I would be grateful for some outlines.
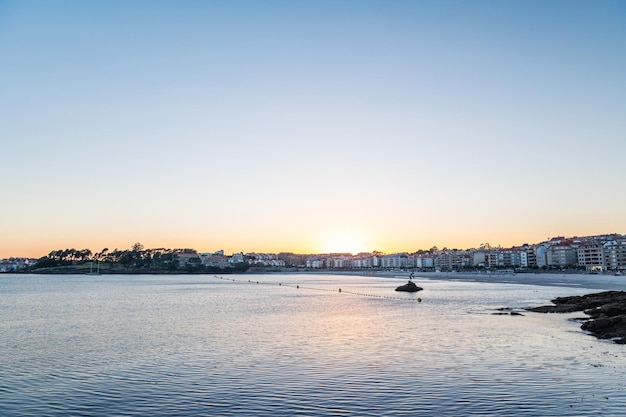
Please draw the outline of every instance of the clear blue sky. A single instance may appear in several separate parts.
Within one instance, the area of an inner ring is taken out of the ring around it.
[[[0,231],[0,256],[40,256],[57,248],[128,248],[137,240],[147,247],[193,247],[199,250],[321,252],[327,250],[414,250],[431,246],[464,248],[486,243],[508,245],[535,242],[556,235],[626,233],[626,190],[622,173],[626,163],[626,1],[4,1],[0,0]]]

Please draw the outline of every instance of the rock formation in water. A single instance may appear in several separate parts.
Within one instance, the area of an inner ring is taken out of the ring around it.
[[[545,306],[530,308],[526,309],[529,311],[545,313],[567,313],[571,312],[582,311],[590,316],[590,319],[585,321],[581,326],[581,329],[589,332],[600,339],[610,339],[619,344],[626,344],[626,292],[622,291],[608,291],[604,292],[589,294],[581,296],[559,297],[552,300],[554,306]]]
[[[414,292],[420,291],[424,288],[417,286],[414,282],[410,281],[408,283],[403,285],[396,288],[395,291]]]

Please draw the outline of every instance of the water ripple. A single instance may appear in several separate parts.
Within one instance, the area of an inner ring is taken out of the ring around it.
[[[577,325],[562,317],[530,314],[515,318],[489,315],[492,309],[523,302],[539,304],[557,295],[572,295],[572,289],[542,288],[501,284],[430,282],[421,295],[425,302],[412,304],[384,297],[396,284],[384,279],[357,277],[280,276],[285,285],[251,285],[240,282],[219,282],[207,277],[103,277],[102,282],[63,276],[51,281],[23,276],[13,281],[2,279],[0,309],[0,416],[164,416],[168,415],[271,416],[296,416],[526,415],[531,416],[621,415],[626,392],[623,376],[626,360],[623,347],[596,341],[578,330]],[[299,291],[298,283],[314,288],[342,287],[346,294],[328,291]]]

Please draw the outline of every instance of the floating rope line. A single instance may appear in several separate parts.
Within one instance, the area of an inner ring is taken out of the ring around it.
[[[215,275],[214,277],[221,280],[234,282],[247,283],[258,285],[268,285],[275,286],[275,285],[292,288],[335,293],[342,294],[347,294],[365,297],[386,299],[403,301],[422,302],[421,297],[413,298],[407,298],[388,296],[357,292],[346,290],[342,290],[342,288],[334,289],[304,286],[297,284],[290,284],[265,282],[254,280],[240,280],[233,278],[227,278]]]

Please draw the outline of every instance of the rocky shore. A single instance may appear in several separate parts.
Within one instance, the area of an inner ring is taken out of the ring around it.
[[[559,297],[551,300],[554,305],[529,308],[527,310],[532,312],[547,313],[566,313],[582,311],[590,317],[581,325],[581,329],[587,331],[593,335],[600,339],[608,339],[620,344],[626,344],[626,292],[622,291],[606,291],[581,296]]]

